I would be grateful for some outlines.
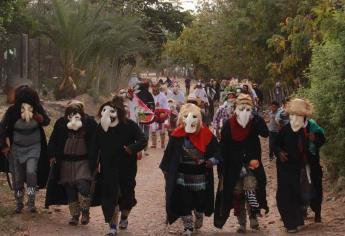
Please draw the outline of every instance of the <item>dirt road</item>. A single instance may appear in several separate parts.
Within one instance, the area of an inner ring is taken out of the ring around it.
[[[136,193],[138,204],[133,210],[129,220],[129,229],[126,231],[121,231],[119,235],[129,236],[150,235],[179,235],[181,232],[181,222],[178,222],[173,225],[168,227],[164,224],[165,220],[164,195],[164,183],[162,174],[158,167],[163,151],[160,149],[155,150],[151,149],[149,155],[139,162]],[[105,235],[107,226],[104,222],[100,207],[92,208],[91,213],[91,223],[87,226],[83,226],[73,227],[68,225],[69,215],[67,207],[51,207],[48,211],[43,209],[44,192],[41,192],[39,197],[40,213],[32,216],[28,213],[13,216],[13,220],[20,225],[24,225],[27,230],[19,235],[69,236],[84,236]],[[323,220],[323,224],[314,224],[312,217],[307,221],[305,226],[298,235],[345,235],[344,199],[326,191],[325,198]],[[267,216],[260,218],[261,231],[256,232],[248,230],[248,235],[285,235],[276,207],[275,198],[275,162],[267,162],[267,142],[263,139],[263,157],[268,179],[268,199],[271,211]],[[220,230],[215,229],[212,224],[213,218],[207,218],[203,227],[197,235],[204,236],[214,235],[216,236],[235,235],[237,225],[235,217],[231,216],[224,229]]]

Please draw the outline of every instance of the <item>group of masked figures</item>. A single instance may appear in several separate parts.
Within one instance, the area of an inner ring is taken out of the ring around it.
[[[102,105],[98,112],[98,117],[94,118],[85,113],[84,104],[78,101],[69,102],[62,117],[56,121],[48,143],[43,129],[50,121],[39,100],[37,93],[29,87],[19,87],[16,92],[15,104],[8,109],[1,123],[1,148],[13,174],[13,186],[16,203],[16,213],[23,212],[24,205],[25,181],[29,212],[36,212],[35,195],[38,188],[47,188],[45,206],[68,204],[71,216],[69,225],[88,224],[90,220],[90,206],[101,206],[105,220],[109,227],[108,235],[117,235],[118,229],[127,229],[129,213],[136,204],[135,192],[138,154],[147,146],[147,138],[137,123],[128,118],[122,97],[117,96]],[[214,215],[214,226],[221,229],[228,219],[232,209],[239,222],[238,232],[245,234],[248,216],[250,228],[259,230],[258,218],[263,212],[268,215],[269,209],[266,197],[266,174],[262,163],[260,137],[266,138],[269,134],[265,121],[253,111],[254,107],[252,98],[245,94],[239,94],[235,100],[234,112],[223,124],[220,135],[217,139],[209,127],[203,123],[201,108],[191,103],[184,104],[179,111],[175,129],[170,132],[169,140],[159,167],[164,174],[167,223],[171,224],[180,218],[183,223],[183,234],[190,235],[202,227],[204,216]],[[285,227],[289,233],[297,232],[299,226],[304,225],[304,218],[309,206],[315,213],[315,222],[321,222],[322,184],[322,170],[320,165],[319,150],[325,141],[323,129],[311,118],[312,106],[308,101],[301,99],[293,99],[288,104],[286,109],[291,121],[281,129],[274,147],[277,158],[277,206]],[[215,195],[213,170],[216,165],[218,176],[218,187]]]

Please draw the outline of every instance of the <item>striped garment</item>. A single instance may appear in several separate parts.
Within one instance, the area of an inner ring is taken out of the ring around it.
[[[192,174],[179,172],[177,173],[177,177],[176,184],[177,184],[186,188],[192,191],[195,191],[206,190],[206,178],[205,174]],[[184,154],[182,158],[181,159],[180,164],[184,165],[185,166],[189,166],[196,169],[200,166],[196,162],[196,157],[200,163],[204,162],[205,160],[204,156],[198,151],[188,139],[185,139],[184,144],[183,151],[184,149]]]
[[[253,209],[257,209],[259,208],[259,204],[256,197],[256,193],[255,190],[244,190],[247,202],[248,202],[249,206]]]

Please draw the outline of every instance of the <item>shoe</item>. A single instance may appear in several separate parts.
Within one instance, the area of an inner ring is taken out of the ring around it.
[[[119,223],[119,229],[124,230],[126,230],[128,227],[128,219],[121,219]]]
[[[193,232],[193,229],[191,229],[185,228],[183,234],[181,235],[191,236]]]
[[[250,228],[254,230],[259,230],[259,224],[257,218],[250,218]]]
[[[246,226],[244,225],[240,225],[237,230],[237,233],[246,233]]]
[[[109,232],[105,235],[108,236],[116,236],[117,234],[117,226],[115,225],[111,225],[109,228]]]
[[[199,229],[203,226],[203,213],[196,213],[195,211],[195,218],[194,227],[197,231]]]
[[[69,221],[69,225],[73,226],[77,226],[79,223],[79,215],[77,216],[72,216],[71,220]]]
[[[36,190],[36,188],[34,187],[28,187],[27,191],[28,193],[28,208],[30,213],[36,213],[37,211],[35,204],[35,200],[36,194],[35,196]]]
[[[90,220],[90,216],[89,211],[82,211],[81,222],[82,225],[86,225],[88,224]]]
[[[17,214],[20,214],[22,211],[24,207],[24,204],[22,203],[17,203],[15,210],[16,215]]]
[[[290,234],[294,233],[297,233],[299,231],[296,229],[287,229],[287,233],[292,233]]]
[[[16,207],[15,212],[16,214],[20,214],[22,211],[24,207],[23,201],[24,203],[24,195],[23,191],[19,190],[15,192]]]

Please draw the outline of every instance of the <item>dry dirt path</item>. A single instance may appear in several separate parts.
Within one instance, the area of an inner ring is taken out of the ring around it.
[[[138,204],[133,210],[129,220],[129,229],[126,231],[121,231],[119,235],[127,236],[156,235],[179,235],[181,232],[181,222],[178,222],[171,226],[167,227],[164,223],[165,219],[164,202],[164,183],[162,174],[158,167],[163,152],[161,149],[153,150],[151,148],[149,156],[143,158],[139,163],[136,193]],[[104,222],[100,207],[92,208],[91,213],[91,223],[87,226],[70,227],[67,223],[69,216],[67,207],[62,207],[51,207],[49,211],[40,210],[39,214],[33,216],[28,213],[13,217],[13,221],[26,225],[27,230],[23,235],[65,236],[84,236],[105,235],[107,226]],[[296,235],[345,235],[344,216],[344,204],[340,197],[334,197],[327,192],[325,198],[323,224],[314,224],[311,218],[308,220],[305,227]],[[267,161],[267,142],[263,140],[263,157],[268,179],[268,199],[271,211],[267,216],[260,218],[261,231],[256,232],[248,230],[247,235],[285,235],[276,207],[275,198],[275,164]],[[196,235],[205,236],[215,235],[216,236],[235,235],[237,225],[235,219],[232,215],[223,230],[219,230],[215,229],[212,224],[213,218],[206,218],[203,229]],[[42,201],[39,204],[42,208],[44,196],[44,192],[41,192],[39,197]]]

